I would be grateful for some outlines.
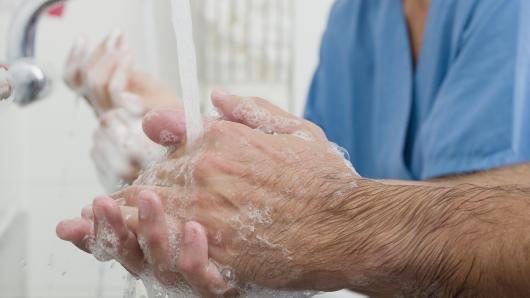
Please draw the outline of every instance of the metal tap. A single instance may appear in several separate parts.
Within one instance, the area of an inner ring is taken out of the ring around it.
[[[34,102],[46,96],[49,92],[51,85],[51,80],[44,70],[34,62],[35,52],[35,40],[38,22],[42,14],[55,5],[65,2],[65,0],[30,0],[22,3],[17,9],[12,20],[10,28],[7,53],[8,63],[8,70],[12,78],[12,84],[7,83],[4,87],[0,81],[0,100],[5,96],[9,97],[14,92],[14,102],[20,105],[26,105]]]

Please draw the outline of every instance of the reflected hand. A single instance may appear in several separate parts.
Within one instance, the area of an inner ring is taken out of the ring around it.
[[[142,131],[142,121],[140,117],[134,116],[123,109],[119,108],[107,112],[100,117],[99,126],[93,135],[93,146],[91,150],[91,156],[94,162],[100,181],[108,193],[119,190],[122,185],[130,185],[138,176],[139,171],[148,167],[150,163],[163,157],[163,148],[149,140]]]
[[[131,52],[125,45],[123,34],[117,31],[108,36],[93,52],[89,52],[86,41],[80,38],[73,47],[66,62],[64,73],[64,80],[69,87],[84,97],[99,116],[112,109],[121,108],[126,110],[133,115],[141,116],[146,112],[154,108],[169,108],[178,106],[178,99],[170,88],[155,78],[137,71],[133,67],[133,56]]]

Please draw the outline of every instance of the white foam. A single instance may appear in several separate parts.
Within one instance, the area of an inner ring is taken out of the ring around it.
[[[233,112],[234,117],[243,121],[250,126],[254,127],[268,134],[273,134],[299,126],[301,123],[299,120],[280,116],[271,114],[269,111],[261,107],[251,98],[243,98]]]
[[[299,131],[297,131],[292,134],[293,135],[300,138],[301,139],[309,142],[314,141],[315,138],[314,137],[310,132],[303,130]]]
[[[355,169],[353,165],[350,160],[349,154],[347,150],[332,142],[328,143],[330,144],[329,152],[337,155],[343,158],[345,163],[348,168],[350,168],[356,176],[360,176]]]
[[[171,132],[167,130],[161,130],[159,138],[161,143],[165,145],[168,144],[176,144],[179,140],[179,139],[176,135]]]
[[[137,280],[130,274],[128,274],[126,278],[126,286],[123,293],[123,298],[137,298],[136,287]]]
[[[88,247],[90,251],[94,256],[98,260],[102,262],[109,261],[113,259],[119,260],[118,238],[110,225],[107,221],[103,219],[99,219],[98,224],[98,229],[96,237],[88,239]]]

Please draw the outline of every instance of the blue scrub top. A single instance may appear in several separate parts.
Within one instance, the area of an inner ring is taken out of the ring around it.
[[[432,0],[419,59],[415,67],[412,61],[406,22],[400,0],[338,0],[334,5],[322,44],[320,62],[312,84],[306,110],[306,117],[323,128],[330,139],[348,150],[353,164],[362,176],[373,178],[424,179],[453,174],[483,170],[530,160],[530,0]]]

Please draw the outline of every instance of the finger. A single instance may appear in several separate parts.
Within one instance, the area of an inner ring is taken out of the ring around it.
[[[90,58],[86,62],[85,67],[88,68],[92,67],[95,64],[107,53],[112,51],[116,46],[118,41],[123,42],[123,33],[118,29],[116,29],[107,36],[98,46],[93,52]]]
[[[138,222],[139,224],[138,208],[136,207],[125,206],[121,206],[120,209],[126,225],[129,230],[136,234],[138,233]]]
[[[94,109],[100,114],[111,109],[112,107],[111,93],[109,87],[110,82],[119,62],[125,54],[126,57],[131,54],[120,52],[110,52],[105,55],[97,62],[83,73],[83,80],[85,84],[85,93]]]
[[[216,266],[210,262],[208,254],[208,243],[206,233],[203,227],[199,224],[195,222],[188,222],[185,226],[181,250],[181,254],[178,261],[178,269],[185,276],[187,280],[192,286],[199,296],[204,297],[218,297],[227,291],[229,287]]]
[[[222,90],[218,89],[213,92],[211,97],[213,105],[217,108],[225,120],[241,123],[255,129],[266,126],[274,129],[276,133],[291,133],[300,129],[303,123],[302,120],[277,107],[269,102],[260,98],[255,98],[242,97],[230,94]]]
[[[89,247],[89,240],[94,236],[93,224],[89,221],[85,219],[81,218],[71,219],[62,221],[57,225],[56,229],[56,233],[59,238],[63,240],[71,242],[75,245],[80,249],[90,254]]]
[[[84,93],[92,107],[98,115],[112,107],[110,96],[108,89],[110,79],[119,62],[125,57],[130,56],[124,45],[124,40],[123,33],[119,30],[115,30],[100,44],[89,59],[84,63],[81,78],[83,83]]]
[[[143,128],[146,135],[154,142],[164,146],[177,146],[185,144],[186,132],[185,116],[183,112],[174,110],[162,110],[160,111],[152,111],[145,116],[143,122]]]
[[[144,191],[139,194],[139,212],[138,237],[140,244],[148,262],[153,266],[155,276],[165,284],[171,284],[174,278],[174,273],[170,272],[171,266],[171,256],[169,252],[169,235],[164,210],[160,199],[157,194],[151,191]]]
[[[171,187],[171,188],[159,186],[143,185],[133,185],[111,195],[112,199],[119,201],[124,202],[124,206],[133,207],[139,207],[140,195],[143,192],[147,191],[155,194],[161,201],[164,209],[168,208],[172,208],[175,210],[179,210],[186,202],[187,197],[183,197],[186,193],[182,187],[178,186]]]
[[[81,70],[87,58],[87,47],[86,40],[80,36],[76,41],[70,52],[65,65],[63,79],[64,81],[72,90],[79,91],[81,87],[82,83],[81,74]]]
[[[220,89],[216,89],[212,94],[212,102],[221,114],[225,120],[241,123],[251,128],[260,130],[268,134],[287,134],[294,135],[308,141],[314,140],[327,142],[327,139],[322,129],[316,125],[306,120],[297,117],[283,110],[269,102],[261,98],[253,97],[242,97],[234,95]]]
[[[139,99],[131,103],[125,101],[119,96],[128,90],[130,69],[133,59],[131,54],[125,54],[118,62],[114,71],[111,76],[109,86],[109,90],[111,97],[112,102],[114,106],[119,106],[123,108],[127,108],[127,106],[132,104],[139,105],[141,104]]]
[[[127,270],[136,274],[141,274],[143,267],[143,254],[135,236],[133,232],[127,228],[125,221],[122,215],[122,211],[115,201],[109,197],[100,197],[95,199],[94,204],[94,212],[96,219],[96,225],[101,225],[103,219],[105,224],[110,231],[105,231],[106,233],[110,233],[116,242],[117,243],[113,243],[115,251],[113,257],[123,265]],[[99,238],[100,235],[97,230],[96,234]]]

